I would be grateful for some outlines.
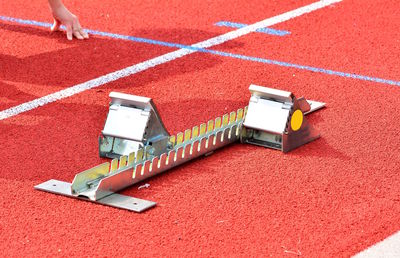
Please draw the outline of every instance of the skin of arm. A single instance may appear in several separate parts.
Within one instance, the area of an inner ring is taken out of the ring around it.
[[[48,0],[49,5],[53,16],[54,20],[53,26],[51,27],[51,31],[58,31],[61,25],[64,25],[66,28],[67,36],[68,40],[72,40],[74,36],[78,39],[86,39],[90,36],[86,33],[80,25],[78,17],[69,11],[65,6],[61,0]]]

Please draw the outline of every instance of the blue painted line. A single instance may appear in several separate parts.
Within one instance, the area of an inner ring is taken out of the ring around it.
[[[237,54],[226,52],[207,49],[195,47],[188,45],[167,42],[131,36],[117,34],[92,30],[86,30],[89,34],[112,38],[157,45],[175,48],[179,48],[188,49],[200,52],[221,56],[262,63],[303,70],[337,76],[385,84],[397,86],[400,86],[400,81],[389,80],[380,78],[361,75],[331,70],[309,66],[290,63],[286,62],[255,57]],[[18,23],[27,25],[31,25],[49,28],[53,24],[8,17],[4,16],[0,16],[0,20]]]
[[[0,20],[6,21],[23,24],[28,25],[33,25],[43,27],[47,27],[49,28],[53,25],[49,23],[40,22],[32,20],[27,20],[16,18],[9,17],[5,16],[0,16]]]
[[[282,36],[284,36],[290,34],[290,31],[271,29],[273,28],[261,28],[263,29],[258,29],[255,31],[271,35]],[[247,24],[237,23],[225,21],[221,21],[214,24],[214,25],[222,27],[241,28],[248,26]]]
[[[244,60],[258,62],[262,63],[275,65],[309,71],[319,73],[338,76],[367,81],[392,85],[396,86],[400,86],[400,81],[397,81],[379,78],[343,72],[326,69],[314,67],[303,65],[296,64],[280,61],[267,59],[236,54],[218,51],[211,50],[207,50],[207,52],[212,54],[229,57],[236,58]]]
[[[142,43],[145,43],[169,47],[178,48],[183,48],[195,50],[200,49],[198,48],[185,45],[155,40],[138,37],[124,35],[111,33],[88,29],[85,29],[86,32],[92,35],[96,35],[104,37],[110,37],[110,38],[126,40]],[[32,20],[27,20],[16,18],[9,17],[5,16],[0,16],[0,20],[17,23],[27,25],[36,26],[40,27],[51,28],[52,24],[50,23],[40,22]],[[59,27],[63,30],[65,30],[65,26]]]

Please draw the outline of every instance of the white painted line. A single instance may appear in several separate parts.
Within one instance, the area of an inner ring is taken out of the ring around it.
[[[393,258],[399,258],[400,256],[400,231],[398,231],[398,232],[378,243],[372,246],[358,254],[352,257],[355,258]]]
[[[0,120],[6,119],[27,111],[32,110],[39,107],[74,95],[82,92],[105,84],[137,73],[167,62],[168,62],[198,51],[195,49],[180,49],[126,68],[107,74],[97,78],[48,95],[19,105],[2,111],[0,113]],[[200,48],[208,48],[212,46],[218,45],[250,33],[262,28],[274,25],[311,12],[342,1],[343,0],[322,0],[311,4],[264,20],[253,24],[230,32],[192,45],[193,47]]]

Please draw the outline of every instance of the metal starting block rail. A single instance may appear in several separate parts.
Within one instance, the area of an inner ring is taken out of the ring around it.
[[[99,141],[99,148],[100,156],[114,158],[111,162],[107,162],[77,174],[72,183],[55,180],[51,180],[35,186],[36,189],[62,195],[86,200],[114,207],[140,212],[155,206],[154,202],[117,194],[120,190],[196,158],[207,154],[239,140],[244,143],[248,143],[281,150],[285,152],[302,145],[319,137],[319,135],[306,120],[304,115],[324,107],[325,103],[304,100],[304,98],[296,99],[292,93],[259,86],[251,85],[249,89],[252,94],[249,106],[244,108],[194,127],[176,135],[170,136],[163,124],[153,102],[148,98],[112,92],[109,113]]]

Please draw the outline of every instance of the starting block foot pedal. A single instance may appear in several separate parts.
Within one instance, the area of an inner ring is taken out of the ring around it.
[[[128,155],[129,153],[136,152],[146,146],[152,146],[152,155],[160,155],[167,147],[170,136],[166,129],[154,104],[150,98],[115,92],[111,92],[110,95],[111,100],[109,110],[103,131],[99,139],[99,153],[101,157],[117,158],[123,155]]]
[[[319,138],[319,134],[308,122],[304,115],[324,107],[325,103],[314,101],[308,101],[302,97],[298,99],[290,92],[254,85],[250,85],[249,89],[252,94],[249,103],[242,129],[241,140],[243,142],[276,149],[287,152],[304,144]]]

